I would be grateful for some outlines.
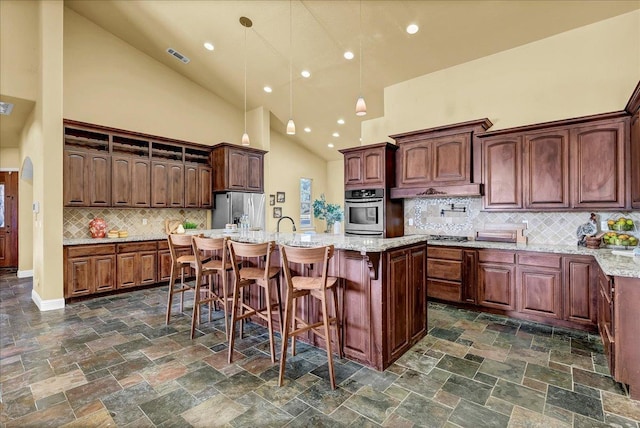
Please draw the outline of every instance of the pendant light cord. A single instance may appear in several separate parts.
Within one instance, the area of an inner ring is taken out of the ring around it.
[[[245,25],[244,38],[244,132],[246,135],[246,127],[247,105],[247,28]]]
[[[293,103],[292,82],[292,0],[290,0],[290,119],[294,118],[293,117],[292,113],[293,109]]]
[[[360,96],[362,96],[362,0],[360,0],[359,5],[359,53],[360,59],[359,76]]]

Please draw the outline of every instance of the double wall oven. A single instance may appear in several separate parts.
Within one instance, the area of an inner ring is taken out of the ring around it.
[[[385,206],[385,200],[384,189],[377,189],[349,190],[345,191],[345,235],[369,237],[383,237],[385,230],[384,226]]]

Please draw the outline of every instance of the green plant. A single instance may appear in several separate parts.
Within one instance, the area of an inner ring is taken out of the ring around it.
[[[188,221],[185,221],[183,225],[184,228],[187,229],[197,229],[198,226],[197,223],[192,222]]]
[[[321,220],[326,220],[328,224],[333,224],[337,221],[342,221],[343,217],[343,212],[342,207],[338,204],[327,203],[326,199],[323,193],[319,199],[314,200],[313,205],[313,212],[315,217]]]

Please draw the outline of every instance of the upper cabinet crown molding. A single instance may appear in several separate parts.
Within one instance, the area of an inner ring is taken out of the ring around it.
[[[392,198],[459,196],[480,196],[482,192],[480,181],[480,161],[474,158],[474,148],[480,144],[475,135],[487,130],[492,124],[487,118],[455,124],[393,135],[399,148],[396,157],[397,168],[396,173],[396,187],[390,190]]]
[[[637,113],[640,109],[640,80],[635,88],[635,89],[626,106],[625,110],[628,114],[633,115]]]

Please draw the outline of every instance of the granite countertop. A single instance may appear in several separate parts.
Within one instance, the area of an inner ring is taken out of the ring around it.
[[[428,245],[452,246],[472,248],[497,249],[540,252],[575,255],[584,255],[593,256],[598,263],[605,274],[613,276],[640,278],[640,257],[633,257],[617,255],[612,254],[611,249],[589,249],[585,247],[574,245],[532,244],[519,244],[498,242],[476,241],[457,242],[429,239]]]
[[[404,246],[427,241],[429,235],[412,235],[395,238],[367,238],[328,234],[272,233],[260,231],[239,231],[235,233],[226,234],[224,229],[207,229],[203,230],[187,230],[187,234],[202,234],[213,237],[229,236],[233,241],[258,243],[273,240],[278,244],[309,247],[333,244],[336,249],[366,252],[380,252]],[[162,232],[157,234],[133,235],[126,238],[93,238],[63,239],[63,245],[68,246],[94,244],[105,244],[159,240],[165,240],[168,236]]]
[[[336,249],[349,250],[363,252],[381,252],[400,247],[417,243],[426,242],[430,245],[451,246],[474,248],[496,249],[541,252],[593,256],[606,275],[640,278],[640,257],[633,257],[613,255],[610,249],[601,249],[595,250],[575,245],[527,244],[478,241],[455,242],[433,239],[428,235],[411,235],[395,238],[366,238],[327,234],[271,233],[260,231],[241,231],[231,234],[225,234],[223,229],[205,229],[203,230],[187,230],[187,234],[203,234],[210,237],[229,236],[232,240],[242,242],[262,242],[273,240],[280,244],[298,246],[316,246],[333,244]],[[63,246],[119,243],[158,240],[166,240],[166,234],[162,233],[155,234],[133,235],[126,238],[91,238],[63,239]]]

